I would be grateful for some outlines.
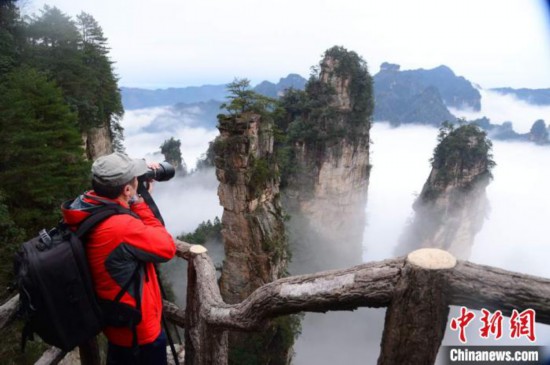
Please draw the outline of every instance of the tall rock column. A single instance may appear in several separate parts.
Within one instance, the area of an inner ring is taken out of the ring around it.
[[[475,236],[481,229],[488,210],[488,201],[486,195],[486,189],[492,177],[490,170],[495,165],[490,154],[491,144],[483,131],[474,125],[463,125],[456,129],[450,125],[442,128],[432,161],[432,170],[419,196],[413,205],[415,213],[413,221],[406,229],[396,250],[396,255],[404,255],[419,248],[442,248],[460,259],[469,259]]]
[[[365,211],[370,167],[369,162],[370,132],[372,108],[372,82],[364,61],[354,52],[350,52],[340,47],[334,47],[327,51],[321,63],[319,76],[309,80],[305,93],[309,106],[290,125],[289,130],[302,132],[291,134],[296,167],[290,175],[288,186],[285,190],[285,204],[291,216],[291,239],[298,245],[296,255],[297,262],[304,260],[311,271],[348,266],[362,262],[362,240],[366,220]],[[309,251],[304,256],[300,257],[300,251]]]
[[[225,301],[232,304],[240,302],[251,294],[258,287],[282,277],[286,271],[287,261],[287,242],[284,227],[283,214],[279,200],[279,176],[273,153],[273,125],[271,121],[254,113],[249,112],[236,115],[219,117],[220,135],[214,143],[216,173],[220,183],[218,191],[220,202],[224,209],[222,217],[222,233],[226,256],[224,261],[220,284],[221,292]],[[284,364],[288,362],[289,350],[281,347],[281,328],[277,325],[272,325],[260,334],[231,333],[230,338],[230,363]]]
[[[82,133],[84,148],[86,152],[86,156],[88,160],[93,161],[99,157],[109,154],[113,152],[113,140],[110,129],[108,124],[103,125],[105,126],[99,127],[91,127],[86,131]]]

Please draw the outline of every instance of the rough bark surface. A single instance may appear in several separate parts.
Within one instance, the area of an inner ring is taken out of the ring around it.
[[[168,321],[173,323],[182,328],[185,328],[185,312],[180,309],[174,304],[166,300],[163,300],[163,312],[165,316]]]
[[[190,365],[224,365],[228,363],[228,338],[227,331],[213,326],[209,326],[207,322],[208,318],[207,314],[213,306],[218,306],[225,307],[216,280],[215,270],[212,262],[207,255],[203,254],[190,260],[188,266],[188,277],[185,339],[185,364]]]
[[[2,329],[10,324],[14,319],[17,312],[18,307],[19,303],[19,293],[6,302],[0,307],[0,329]]]
[[[488,266],[476,264],[464,261],[459,263],[455,269],[445,274],[448,285],[449,305],[465,306],[471,309],[480,309],[484,308],[491,311],[501,310],[504,316],[510,316],[513,309],[520,311],[530,308],[536,310],[536,321],[545,324],[550,324],[550,279],[522,274]]]
[[[448,305],[466,306],[472,309],[500,310],[508,317],[512,310],[535,309],[537,322],[550,324],[550,279],[527,275],[463,261],[434,259],[428,255],[428,261],[419,261],[410,254],[407,260],[396,259],[370,263],[342,270],[336,270],[281,279],[261,287],[240,303],[231,305],[223,302],[217,282],[215,267],[206,252],[195,254],[188,243],[177,242],[177,255],[189,261],[188,299],[185,317],[186,333],[186,365],[226,365],[228,360],[227,330],[254,331],[262,330],[268,319],[284,315],[306,311],[323,312],[331,310],[352,310],[358,307],[388,307],[379,364],[433,364],[442,339],[447,317]],[[56,348],[50,348],[36,364],[57,364],[66,354]],[[19,297],[15,296],[0,308],[3,323],[16,314],[11,308],[18,305]],[[165,309],[181,316],[181,310],[168,302]]]
[[[55,365],[57,364],[65,357],[66,353],[60,349],[55,347],[52,347],[46,351],[35,363],[34,365]]]
[[[391,303],[387,309],[380,356],[378,360],[378,365],[386,365],[401,364],[405,365],[434,364],[445,330],[449,309],[444,290],[446,285],[445,278],[442,274],[444,269],[431,269],[413,264],[409,258],[401,272],[401,276],[396,286]]]

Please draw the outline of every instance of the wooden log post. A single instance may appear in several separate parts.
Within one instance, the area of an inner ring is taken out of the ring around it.
[[[56,347],[51,347],[43,353],[43,355],[36,361],[34,365],[56,365],[65,357],[66,353],[62,350]]]
[[[413,365],[422,364],[434,364],[446,327],[449,309],[448,303],[445,297],[445,276],[441,274],[456,267],[457,261],[452,255],[445,251],[437,249],[420,249],[409,254],[406,260],[399,280],[396,286],[391,303],[387,309],[380,356],[378,360],[379,365],[409,364]]]
[[[527,309],[532,309],[536,311],[536,322],[550,325],[550,279],[499,269],[494,267],[459,261],[454,270],[446,273],[448,286],[450,305],[465,306],[471,309],[486,309],[490,311],[500,310],[504,316],[511,316],[513,309],[520,311]]]
[[[228,361],[228,336],[226,330],[208,325],[206,318],[208,312],[213,305],[224,305],[217,283],[216,274],[213,263],[207,254],[207,250],[203,246],[195,245],[190,248],[190,257],[188,264],[187,303],[185,318],[185,365],[226,365]],[[201,274],[197,276],[197,270],[201,270]]]
[[[163,299],[163,313],[166,319],[170,322],[178,326],[178,327],[185,328],[185,311],[181,309],[175,304]]]
[[[18,294],[11,298],[5,303],[0,307],[0,329],[4,328],[11,324],[15,318],[18,309],[19,303],[19,294]]]

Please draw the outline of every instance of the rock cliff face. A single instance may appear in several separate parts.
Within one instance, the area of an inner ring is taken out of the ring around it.
[[[360,63],[357,55],[353,53],[356,58],[351,58],[347,51],[334,52],[332,48],[326,54],[320,65],[318,83],[324,87],[328,86],[333,91],[328,98],[327,106],[331,111],[314,118],[312,112],[302,117],[312,124],[312,128],[322,125],[318,138],[312,140],[307,138],[297,139],[294,144],[295,168],[289,179],[289,183],[285,191],[284,205],[291,215],[290,234],[293,242],[301,246],[296,248],[294,271],[300,272],[303,268],[302,260],[307,264],[309,271],[348,266],[362,261],[362,240],[364,227],[366,222],[365,211],[369,173],[370,116],[372,111],[372,87],[366,67]],[[312,92],[311,80],[305,91],[313,101],[316,97]],[[301,252],[308,252],[305,256],[301,256]]]
[[[396,251],[396,255],[403,255],[422,247],[440,248],[449,251],[456,257],[462,259],[468,259],[473,245],[475,236],[481,229],[488,210],[488,203],[486,195],[486,188],[491,179],[490,169],[495,165],[490,156],[491,143],[487,140],[484,132],[474,125],[466,125],[454,130],[440,135],[441,140],[435,151],[432,166],[432,170],[419,196],[413,206],[415,213],[414,219],[403,235]]]
[[[287,267],[287,246],[281,207],[279,200],[279,180],[275,163],[273,159],[273,141],[272,124],[265,121],[258,114],[246,113],[238,117],[232,116],[220,119],[219,124],[220,135],[214,145],[216,156],[215,161],[217,177],[220,183],[218,191],[220,202],[224,209],[222,220],[222,233],[224,240],[226,259],[225,257],[220,285],[224,300],[230,303],[238,303],[248,296],[257,288],[281,277]]]
[[[245,299],[257,288],[282,277],[286,271],[288,256],[288,246],[285,232],[282,209],[279,200],[279,175],[273,152],[273,123],[257,114],[248,112],[236,116],[220,117],[218,126],[220,133],[214,144],[216,174],[219,181],[218,195],[224,210],[222,217],[222,234],[224,243],[225,255],[220,283],[221,294],[227,303],[238,303]],[[286,333],[280,322],[269,326],[260,334],[230,333],[230,364],[252,363],[287,364],[290,358],[290,346],[280,339]]]
[[[83,142],[85,147],[86,155],[88,160],[93,161],[99,157],[105,155],[109,154],[113,152],[113,143],[111,134],[110,130],[108,126],[97,128],[91,128],[86,132],[83,133]]]
[[[290,207],[291,220],[300,226],[293,230],[305,236],[303,240],[312,241],[315,246],[309,248],[319,256],[311,262],[319,262],[319,269],[342,267],[361,262],[362,242],[364,226],[366,222],[365,209],[367,197],[369,170],[369,143],[365,142],[355,146],[344,140],[324,151],[324,155],[313,181],[313,189],[309,191],[310,181],[302,188],[289,188],[286,192],[286,205]],[[305,172],[313,162],[312,157],[303,145],[299,150],[303,153],[298,157],[300,165]]]

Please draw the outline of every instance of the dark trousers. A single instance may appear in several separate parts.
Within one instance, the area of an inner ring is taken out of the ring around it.
[[[108,343],[107,365],[131,365],[135,364],[144,365],[167,365],[166,343],[167,344],[165,332],[161,330],[161,333],[157,339],[153,342],[148,344],[139,346],[139,354],[135,354],[134,348],[128,347],[124,347]]]

